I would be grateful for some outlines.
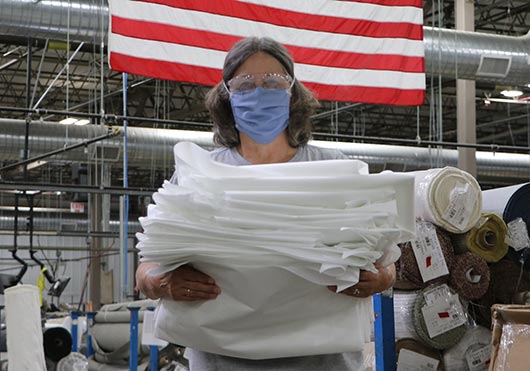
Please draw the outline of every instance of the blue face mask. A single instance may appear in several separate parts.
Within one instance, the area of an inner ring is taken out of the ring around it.
[[[260,86],[251,91],[230,92],[230,100],[237,129],[248,136],[257,143],[264,144],[270,143],[283,131],[287,128],[289,122],[290,92],[288,89],[265,89]]]

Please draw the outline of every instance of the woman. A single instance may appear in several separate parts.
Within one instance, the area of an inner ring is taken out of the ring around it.
[[[280,44],[270,38],[247,38],[235,44],[226,57],[223,69],[223,81],[211,90],[206,97],[206,105],[211,114],[214,126],[214,141],[223,147],[211,152],[211,159],[233,165],[242,165],[337,159],[347,158],[340,152],[307,145],[311,135],[310,117],[318,103],[309,91],[295,78],[293,61],[287,50]],[[238,370],[313,371],[322,370],[362,370],[363,361],[361,352],[261,360],[240,359],[192,350],[187,350],[191,371]],[[141,263],[136,273],[138,287],[149,299],[166,298],[186,301],[215,300],[223,288],[217,286],[214,279],[190,266],[184,266],[162,276],[150,276],[146,273],[154,267],[154,263]],[[394,264],[386,267],[378,267],[378,273],[361,271],[359,283],[339,294],[360,297],[367,297],[391,287],[395,278]],[[328,287],[334,292],[336,287]]]

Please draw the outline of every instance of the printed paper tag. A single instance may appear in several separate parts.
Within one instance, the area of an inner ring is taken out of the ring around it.
[[[153,311],[144,311],[143,325],[142,330],[142,337],[141,341],[143,345],[148,345],[165,346],[169,343],[160,339],[156,338],[154,333],[155,325],[155,317]]]
[[[458,299],[458,295],[453,295],[448,299],[438,299],[431,305],[425,305],[422,309],[422,311],[429,336],[433,338],[439,335],[462,325],[467,321],[464,314],[464,311]]]
[[[425,301],[427,306],[433,305],[436,301],[441,300],[449,300],[453,294],[451,292],[447,284],[442,284],[442,285],[435,287],[431,289],[427,290],[423,293]]]
[[[444,276],[449,274],[448,268],[436,232],[434,225],[419,220],[416,224],[416,239],[411,242],[413,250],[423,281],[426,282],[439,277]]]
[[[434,359],[407,349],[400,349],[398,357],[397,371],[434,371],[438,369],[439,360]]]
[[[528,232],[526,224],[522,218],[516,218],[508,223],[509,241],[508,243],[514,250],[519,251],[527,247],[529,247],[530,243],[530,239],[528,235]]]
[[[470,352],[465,356],[469,370],[470,371],[487,371],[489,367],[490,361],[491,349],[491,345],[489,344],[481,348]]]
[[[455,188],[450,192],[449,203],[443,214],[443,218],[450,224],[459,229],[464,229],[467,225],[474,208],[477,198],[477,191],[467,183],[465,184],[458,182]]]

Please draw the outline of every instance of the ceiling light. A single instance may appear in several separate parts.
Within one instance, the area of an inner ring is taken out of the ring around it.
[[[80,126],[86,125],[90,123],[90,120],[86,119],[79,119],[81,120],[77,120],[74,124]]]
[[[60,121],[61,124],[65,125],[69,125],[73,124],[78,121],[78,119],[69,117],[66,118]]]
[[[508,98],[516,98],[524,94],[523,93],[521,90],[513,89],[507,89],[502,91],[501,90],[501,95],[502,95]]]

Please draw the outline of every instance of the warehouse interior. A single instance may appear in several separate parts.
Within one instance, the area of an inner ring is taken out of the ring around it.
[[[2,289],[14,281],[36,285],[43,274],[46,282],[43,297],[48,312],[98,311],[103,305],[145,299],[135,288],[134,273],[139,263],[135,235],[141,229],[138,218],[146,215],[153,194],[174,172],[173,146],[178,142],[191,141],[209,150],[213,148],[210,132],[212,125],[203,101],[209,87],[132,75],[110,70],[107,61],[108,4],[105,0],[34,1],[0,0],[0,269]],[[403,172],[462,165],[458,150],[475,148],[477,158],[464,166],[477,180],[483,191],[529,182],[530,173],[530,2],[523,0],[476,0],[472,2],[453,0],[423,0],[424,22],[426,97],[424,105],[413,107],[322,101],[313,119],[313,139],[340,149],[351,158],[366,161],[372,174],[387,170]],[[59,122],[69,116],[83,121],[65,126]],[[124,117],[127,121],[127,156],[124,156]],[[127,91],[127,103],[124,109],[124,83]],[[183,359],[179,348],[174,358]]]

